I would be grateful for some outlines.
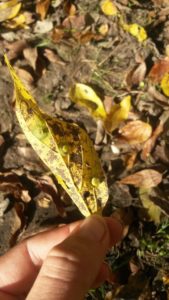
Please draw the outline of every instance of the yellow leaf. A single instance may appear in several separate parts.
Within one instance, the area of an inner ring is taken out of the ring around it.
[[[156,224],[159,224],[160,222],[161,211],[160,207],[155,204],[150,200],[149,195],[151,191],[152,190],[148,189],[141,188],[140,187],[139,192],[140,199],[142,203],[144,208],[146,209],[151,221],[152,221]]]
[[[160,85],[163,92],[166,96],[169,96],[169,73],[166,73],[163,77],[161,81],[161,85]]]
[[[118,104],[113,105],[110,112],[107,116],[105,120],[105,128],[110,132],[111,132],[118,128],[121,122],[127,119],[128,117],[129,112],[131,108],[131,96],[125,96],[122,101]]]
[[[77,83],[72,87],[71,87],[69,92],[69,96],[72,101],[81,105],[87,108],[91,113],[94,117],[98,118],[105,119],[106,115],[106,114],[103,103],[102,103],[101,99],[100,99],[92,88],[84,84],[78,83]]]
[[[1,22],[5,21],[9,19],[13,19],[19,12],[22,4],[21,4],[19,0],[12,0],[4,3],[0,3],[0,22]]]
[[[91,141],[85,131],[75,124],[66,122],[56,118],[53,118],[45,114],[38,106],[35,100],[25,88],[23,84],[18,77],[9,62],[7,56],[5,56],[5,60],[8,66],[12,78],[14,82],[15,92],[16,98],[15,109],[18,120],[23,131],[28,140],[41,159],[56,177],[58,181],[66,191],[84,216],[88,216],[94,213],[100,213],[108,198],[108,190],[105,178],[99,159]]]
[[[116,7],[111,0],[103,0],[100,5],[101,9],[104,14],[109,16],[113,16],[117,15],[118,11]]]
[[[104,36],[107,35],[109,28],[108,24],[104,24],[100,25],[100,26],[98,30],[100,34]]]
[[[14,29],[18,27],[27,28],[26,22],[26,18],[24,14],[21,14],[19,15],[13,19],[5,23],[5,27],[12,29]]]
[[[128,32],[133,36],[140,42],[142,42],[147,39],[147,34],[144,28],[138,24],[136,23],[131,24],[127,24],[122,21],[121,23],[124,30],[126,30]]]

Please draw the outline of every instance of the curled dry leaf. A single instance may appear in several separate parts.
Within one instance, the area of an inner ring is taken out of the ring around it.
[[[129,86],[138,85],[144,80],[147,68],[145,62],[140,63],[134,70],[132,70],[127,76],[126,81]]]
[[[30,64],[35,71],[36,69],[36,64],[38,56],[38,52],[36,47],[33,48],[29,47],[27,49],[26,47],[23,51],[23,54],[25,58]]]
[[[129,112],[131,108],[131,96],[127,96],[123,98],[119,104],[117,104],[113,105],[105,120],[105,127],[107,131],[111,132],[118,128],[121,122],[127,119],[129,114]]]
[[[146,141],[143,147],[143,149],[141,155],[141,159],[145,161],[146,161],[147,158],[150,154],[154,147],[156,143],[156,141],[159,136],[163,131],[163,125],[164,124],[160,123],[153,132],[152,136]]]
[[[39,0],[36,5],[36,13],[40,15],[41,20],[44,20],[47,14],[51,1],[52,0]]]
[[[10,71],[11,76],[14,82],[15,92],[16,97],[15,108],[16,114],[21,127],[28,140],[41,159],[57,178],[58,182],[65,190],[84,216],[88,216],[93,213],[98,213],[100,214],[108,198],[108,190],[106,181],[99,159],[92,143],[85,131],[75,124],[66,122],[56,118],[53,118],[41,111],[35,100],[27,91],[12,67],[9,62],[7,56],[5,56],[5,60]]]
[[[17,16],[17,15],[19,12],[21,8],[22,4],[20,1],[21,0],[10,0],[12,1],[2,2],[0,4],[0,22],[6,21],[7,20],[12,19]]]
[[[104,0],[102,1],[101,1],[100,5],[101,9],[104,14],[109,16],[113,16],[117,15],[118,11],[115,5],[112,0]]]
[[[162,174],[155,170],[151,169],[146,169],[141,171],[140,171],[128,176],[124,178],[119,181],[120,184],[127,184],[132,185],[136,187],[144,188],[149,189],[149,188],[157,186],[162,180]]]
[[[152,133],[152,129],[151,125],[140,120],[136,120],[130,122],[120,129],[119,132],[122,136],[123,137],[127,140],[129,144],[135,144],[142,143],[149,139]]]
[[[98,118],[105,119],[106,115],[105,109],[102,101],[97,95],[94,90],[90,87],[84,84],[78,83],[77,83],[69,89],[69,96],[72,101],[85,107],[89,110],[94,117]]]

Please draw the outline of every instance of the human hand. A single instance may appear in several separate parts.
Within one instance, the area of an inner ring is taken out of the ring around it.
[[[13,248],[0,258],[0,299],[7,300],[22,300],[26,298],[28,300],[41,300],[45,299],[56,300],[79,300],[84,299],[85,295],[90,288],[96,286],[102,282],[111,278],[110,270],[103,262],[108,248],[116,244],[122,238],[122,225],[114,218],[105,218],[97,216],[92,216],[83,220],[58,228],[46,231],[30,238],[22,242]]]

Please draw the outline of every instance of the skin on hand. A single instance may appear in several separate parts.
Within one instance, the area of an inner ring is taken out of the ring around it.
[[[92,216],[84,220],[40,233],[22,242],[13,248],[0,258],[0,299],[7,300],[18,300],[23,299],[32,300],[36,299],[41,300],[49,298],[51,300],[77,300],[84,299],[86,292],[91,288],[96,286],[102,282],[111,279],[110,271],[108,267],[104,262],[104,258],[108,249],[117,243],[122,237],[123,227],[116,218],[104,218],[97,216]]]

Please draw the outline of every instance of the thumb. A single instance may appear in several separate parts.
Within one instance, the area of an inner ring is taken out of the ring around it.
[[[98,216],[91,216],[83,221],[71,234],[68,238],[51,250],[44,262],[37,278],[26,300],[32,300],[37,299],[41,300],[45,299],[56,300],[77,300],[84,299],[85,294],[91,287],[98,275],[108,248],[113,240],[114,243],[121,238],[122,229],[117,220],[113,219],[110,221]],[[112,227],[114,231],[112,233]]]

